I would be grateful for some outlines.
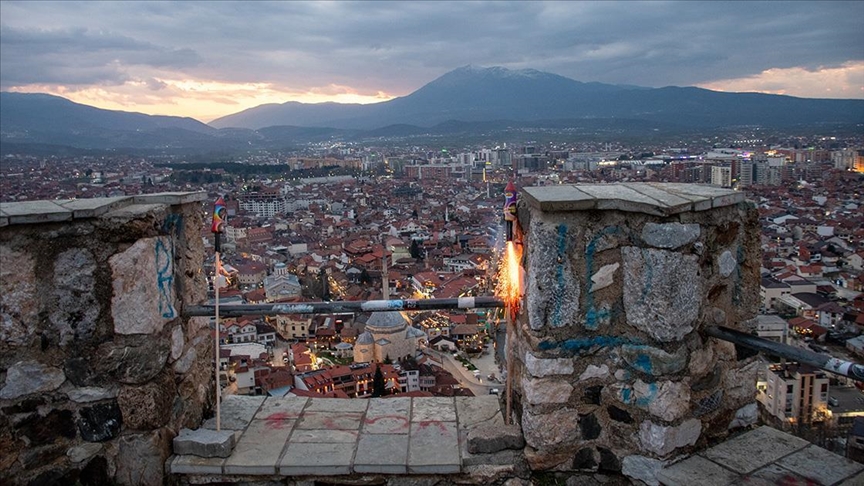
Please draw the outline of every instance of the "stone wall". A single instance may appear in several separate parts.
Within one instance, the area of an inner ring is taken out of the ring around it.
[[[516,323],[516,338],[509,341],[515,361],[514,402],[527,445],[526,455],[533,470],[620,472],[644,480],[668,459],[705,445],[710,439],[726,434],[730,426],[749,425],[755,420],[755,363],[731,344],[707,337],[700,331],[707,326],[720,325],[742,329],[758,309],[760,265],[757,210],[738,193],[705,186],[674,184],[622,184],[526,188],[518,212],[524,233],[525,301]]]
[[[162,484],[165,459],[169,456],[171,440],[182,427],[197,427],[212,400],[212,343],[207,318],[181,318],[183,306],[201,303],[206,297],[206,283],[201,268],[204,252],[201,236],[203,193],[172,193],[155,195],[86,200],[7,203],[0,205],[0,434],[0,483],[23,484]]]

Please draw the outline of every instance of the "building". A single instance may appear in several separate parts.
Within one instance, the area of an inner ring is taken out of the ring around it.
[[[776,315],[759,315],[757,318],[756,332],[758,337],[785,344],[788,344],[789,325],[787,321]]]
[[[760,293],[762,304],[762,309],[765,310],[773,309],[780,298],[791,294],[791,288],[789,284],[784,282],[781,282],[771,278],[761,278]]]
[[[757,382],[757,399],[767,413],[782,422],[795,423],[808,423],[819,420],[827,414],[829,387],[829,380],[825,372],[808,366],[794,363],[788,364],[776,364],[772,363],[767,365],[766,380]]]
[[[354,346],[354,361],[358,363],[369,362],[382,362],[387,358],[396,361],[408,356],[413,356],[421,343],[426,337],[424,332],[409,325],[409,318],[403,312],[375,312],[366,323],[365,331],[359,335]]]
[[[711,184],[716,185],[727,188],[732,186],[732,168],[728,166],[711,166]]]
[[[287,273],[279,275],[272,275],[265,278],[263,282],[267,300],[271,302],[296,297],[301,295],[302,287],[296,275]]]

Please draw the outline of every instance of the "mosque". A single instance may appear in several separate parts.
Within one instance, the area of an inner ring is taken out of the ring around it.
[[[392,361],[397,361],[405,357],[414,355],[420,345],[426,338],[426,333],[410,325],[410,320],[404,312],[390,311],[373,313],[366,324],[365,331],[357,337],[354,347],[354,362],[383,362],[388,356]]]

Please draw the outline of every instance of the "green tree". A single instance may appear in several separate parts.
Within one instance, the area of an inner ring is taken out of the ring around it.
[[[412,258],[417,259],[421,259],[423,258],[422,251],[418,244],[417,240],[413,239],[409,250]]]
[[[372,398],[381,397],[386,394],[386,386],[384,376],[382,371],[380,365],[376,365],[376,370],[373,376]]]
[[[393,360],[392,360],[389,355],[390,354],[386,355],[384,360],[383,363],[386,364],[391,365],[393,364]]]

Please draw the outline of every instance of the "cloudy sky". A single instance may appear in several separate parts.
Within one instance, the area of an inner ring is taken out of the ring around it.
[[[264,103],[295,101],[376,102],[408,94],[450,70],[466,65],[540,69],[579,80],[655,87],[692,85],[727,91],[751,91],[828,98],[864,98],[864,1],[722,2],[671,1],[659,2],[517,2],[419,2],[226,2],[84,2],[0,1],[0,90],[48,93],[104,108],[194,117],[206,121]]]

